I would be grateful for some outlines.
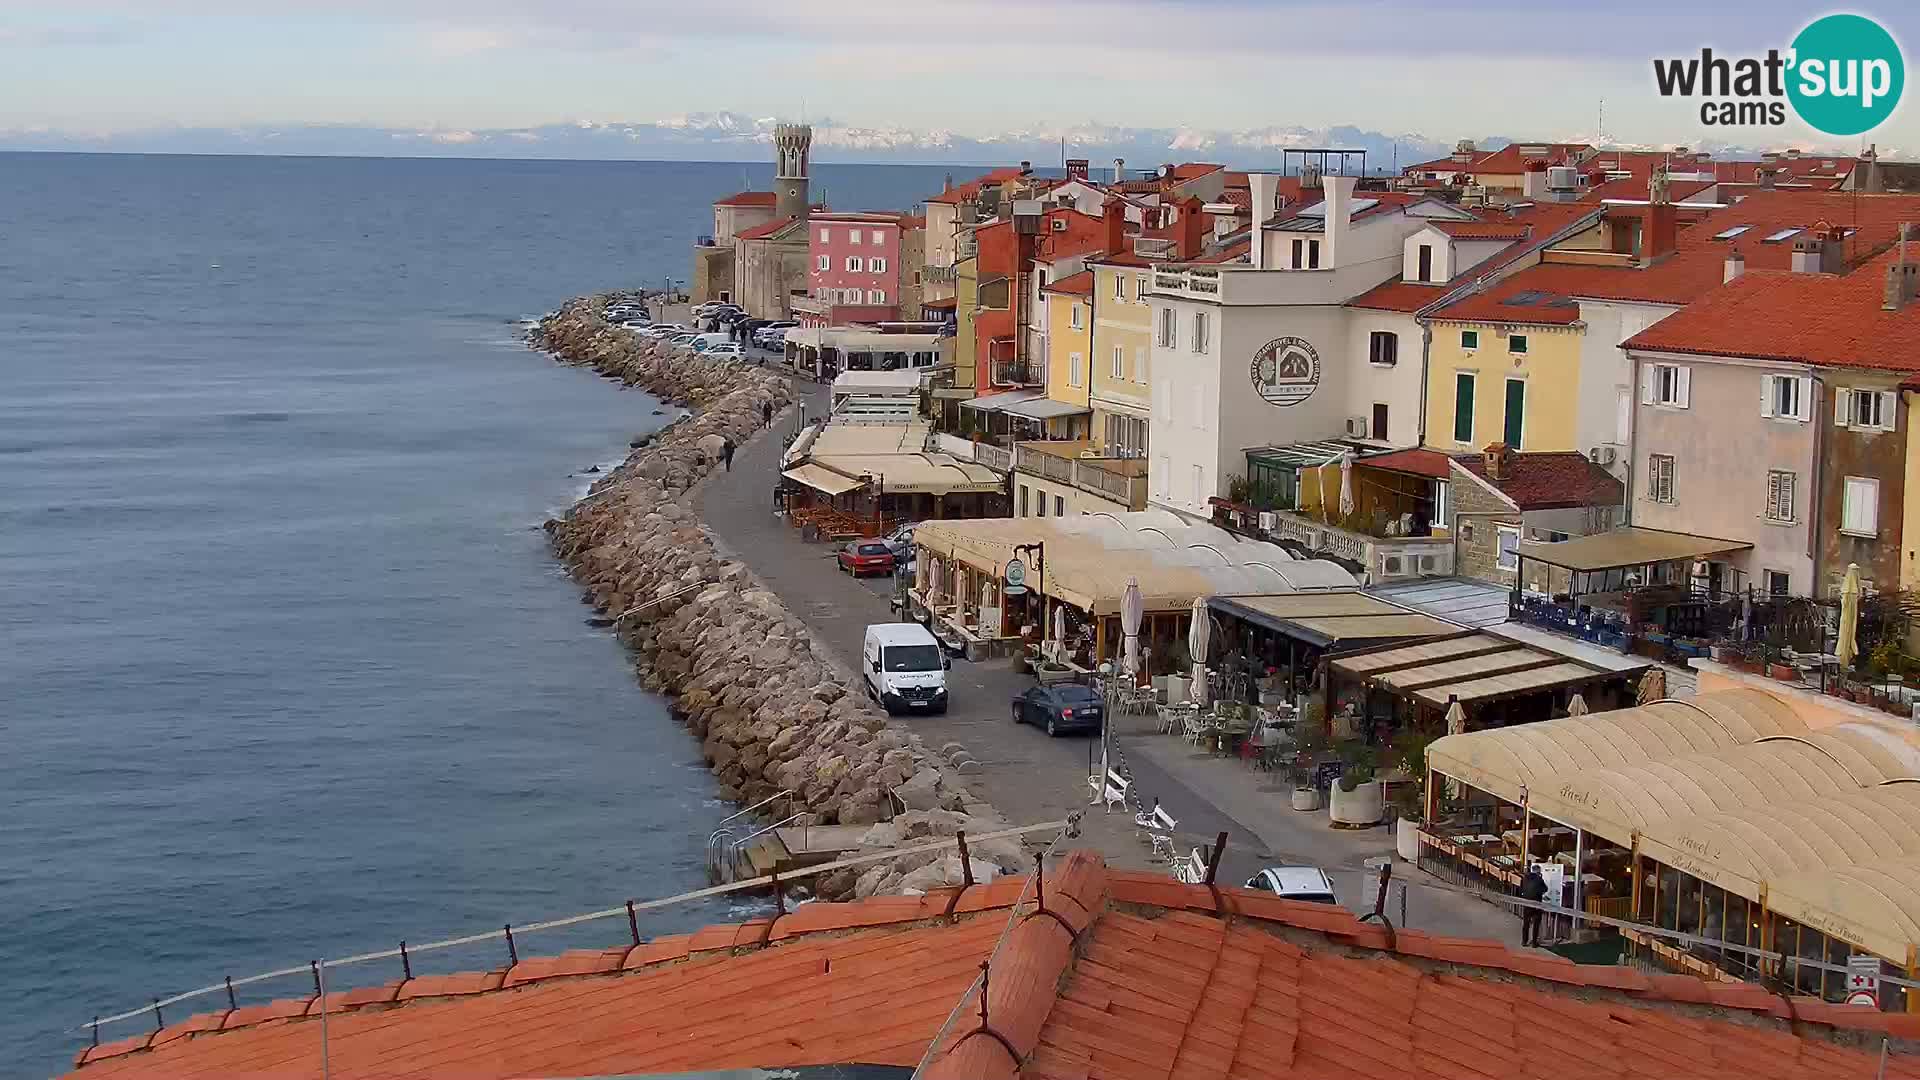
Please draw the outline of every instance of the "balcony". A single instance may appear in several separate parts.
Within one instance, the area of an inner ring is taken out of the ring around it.
[[[984,442],[975,442],[972,449],[972,457],[975,462],[1002,474],[1013,472],[1013,456],[1010,451]]]
[[[954,284],[956,280],[956,271],[954,266],[940,266],[928,265],[923,268],[922,275],[923,284],[946,285]]]
[[[1330,524],[1305,514],[1288,511],[1261,511],[1251,506],[1217,498],[1213,500],[1215,522],[1235,531],[1300,548],[1319,556],[1330,557],[1360,568],[1368,585],[1397,580],[1450,576],[1454,573],[1453,542],[1449,537],[1412,537],[1378,536]]]
[[[1143,458],[1106,458],[1081,456],[1100,452],[1097,444],[1086,440],[1030,441],[1017,443],[1013,466],[1019,472],[1076,488],[1136,511],[1146,509],[1148,461]]]
[[[1028,360],[994,359],[991,365],[990,377],[993,386],[1010,387],[1038,387],[1044,385],[1044,369],[1042,365]]]

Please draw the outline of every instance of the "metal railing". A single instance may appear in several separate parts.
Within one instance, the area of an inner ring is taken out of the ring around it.
[[[1039,365],[1025,360],[994,360],[991,365],[990,377],[993,384],[1001,386],[1023,386],[1038,385],[1042,380],[1042,372]]]
[[[999,473],[1008,473],[1013,471],[1013,455],[1006,449],[985,443],[975,443],[973,447],[973,460]]]
[[[643,944],[636,914],[715,897],[788,884],[841,870],[923,853],[965,847],[970,838],[961,834],[949,838],[843,858],[783,874],[772,874],[650,900],[628,900],[615,907],[519,926],[509,924],[494,930],[411,946],[403,941],[398,948],[367,952],[336,959],[318,960],[238,978],[226,977],[220,982],[155,1000],[148,1004],[108,1016],[96,1016],[89,1022],[68,1030],[73,1034],[90,1034],[97,1045],[101,1028],[153,1013],[156,1028],[165,1026],[162,1010],[203,996],[224,995],[230,1008],[237,1007],[236,989],[279,979],[301,976],[313,978],[316,997],[321,991],[326,971],[380,961],[400,960],[403,978],[412,978],[412,959],[426,953],[493,941],[505,941],[510,965],[518,963],[517,940],[527,935],[625,916],[632,945]],[[1037,832],[1058,831],[1064,835],[1072,818],[998,830],[971,838],[975,842],[1018,837]]]
[[[739,828],[753,824],[750,815],[783,799],[787,801],[786,809],[790,817],[793,813],[795,793],[790,790],[782,790],[732,814],[720,821],[708,838],[706,852],[709,880],[720,883],[732,880],[734,834]],[[769,817],[775,812],[769,811]]]

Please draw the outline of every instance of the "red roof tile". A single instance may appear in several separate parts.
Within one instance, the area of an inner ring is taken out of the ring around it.
[[[1413,312],[1442,298],[1449,290],[1445,284],[1406,282],[1396,277],[1348,301],[1348,307],[1405,312]]]
[[[769,191],[743,191],[716,201],[714,205],[765,207],[773,207],[776,203],[776,193]]]
[[[950,187],[937,195],[929,196],[925,201],[949,204],[957,204],[978,195],[983,188],[1019,178],[1022,174],[1021,168],[1015,166],[995,169],[972,179]]]
[[[1057,293],[1071,295],[1091,295],[1094,285],[1094,273],[1084,270],[1053,282],[1043,287],[1043,292]]]
[[[1464,239],[1493,240],[1517,240],[1526,238],[1530,231],[1525,224],[1501,221],[1467,221],[1437,220],[1431,223],[1433,227],[1453,237]]]
[[[1508,477],[1497,481],[1488,477],[1484,456],[1479,454],[1454,456],[1454,462],[1503,494],[1522,511],[1599,506],[1618,506],[1623,500],[1624,488],[1618,479],[1579,452],[1518,452],[1510,455]]]
[[[1579,303],[1565,293],[1543,288],[1541,278],[1549,276],[1535,273],[1537,267],[1521,271],[1480,291],[1472,292],[1432,312],[1432,318],[1445,321],[1529,325],[1570,325],[1580,320]]]
[[[1448,455],[1437,451],[1415,448],[1361,458],[1356,461],[1357,465],[1438,479],[1447,479],[1450,475]]]
[[[1886,269],[1897,263],[1897,253],[1891,250],[1846,276],[1752,270],[1627,340],[1626,348],[1776,360],[1825,366],[1920,371],[1920,304],[1910,304],[1898,311],[1883,310]]]
[[[773,237],[795,224],[798,219],[791,217],[777,219],[740,232],[735,235],[735,239],[742,240],[753,240]]]

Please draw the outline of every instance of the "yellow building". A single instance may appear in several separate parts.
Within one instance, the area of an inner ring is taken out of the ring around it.
[[[1042,289],[1046,304],[1046,398],[1074,411],[1046,419],[1046,437],[1057,439],[1088,439],[1091,384],[1089,366],[1094,318],[1093,273],[1083,270],[1049,284]]]
[[[1145,457],[1151,409],[1150,374],[1151,339],[1150,266],[1147,260],[1131,253],[1120,253],[1092,263],[1094,304],[1090,361],[1091,438],[1114,456]]]
[[[1502,287],[1444,307],[1430,317],[1432,339],[1429,356],[1425,445],[1449,453],[1478,450],[1497,441],[1519,451],[1585,451],[1579,443],[1581,358],[1584,329],[1576,302]]]

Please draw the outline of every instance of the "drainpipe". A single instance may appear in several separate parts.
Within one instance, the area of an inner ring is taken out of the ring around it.
[[[1428,382],[1430,371],[1430,351],[1433,334],[1430,320],[1423,318],[1416,318],[1422,332],[1421,380],[1419,392],[1417,445],[1424,447],[1426,443],[1427,428]]]
[[[1812,565],[1811,578],[1808,584],[1808,595],[1817,598],[1820,579],[1819,539],[1821,535],[1821,496],[1824,486],[1824,436],[1827,419],[1833,412],[1825,406],[1825,386],[1823,378],[1809,371],[1814,390],[1813,397],[1811,422],[1814,426],[1813,474],[1810,488],[1809,527],[1807,538],[1807,554]]]
[[[1630,527],[1633,522],[1637,472],[1638,422],[1637,410],[1641,402],[1642,359],[1636,354],[1629,352],[1629,400],[1625,474],[1626,497],[1624,502],[1622,527]]]

